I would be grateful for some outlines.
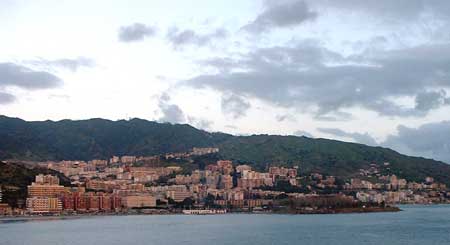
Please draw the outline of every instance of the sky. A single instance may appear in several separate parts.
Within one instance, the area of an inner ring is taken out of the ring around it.
[[[242,135],[261,134],[294,135],[341,140],[391,148],[405,154],[432,158],[450,163],[450,0],[276,0],[199,0],[191,1],[173,0],[155,1],[85,0],[0,0],[0,114],[31,121],[46,120],[104,118],[114,120],[136,118],[173,123],[187,123],[204,130]]]

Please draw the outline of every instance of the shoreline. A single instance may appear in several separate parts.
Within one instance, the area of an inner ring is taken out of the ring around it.
[[[263,214],[268,215],[316,215],[339,214],[350,214],[379,213],[385,212],[388,213],[392,213],[404,211],[398,207],[378,208],[350,208],[327,210],[329,209],[309,210],[311,211],[302,210],[280,211],[262,211],[246,212],[228,211],[227,213],[213,214],[185,214],[181,212],[153,213],[115,213],[93,214],[72,214],[50,215],[31,215],[9,216],[0,216],[0,223],[7,222],[33,221],[34,220],[38,221],[53,220],[67,220],[85,218],[127,216],[165,216],[169,215],[192,216],[205,216],[237,214],[247,214],[259,215]]]
[[[286,212],[281,212],[281,214],[284,213],[297,215],[308,214],[350,214],[357,213],[355,214],[372,213],[391,213],[403,211],[403,210],[398,207],[394,206],[390,207],[366,207],[350,208],[328,209],[324,209],[310,210],[304,209],[294,210],[290,210]]]

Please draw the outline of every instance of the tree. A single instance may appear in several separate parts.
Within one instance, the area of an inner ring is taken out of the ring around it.
[[[211,194],[208,194],[206,198],[205,196],[204,203],[205,201],[205,206],[210,207],[215,206],[214,200],[215,202],[215,196]]]
[[[184,199],[182,203],[182,205],[183,207],[188,209],[193,207],[194,202],[195,203],[193,199],[189,197],[188,197]]]

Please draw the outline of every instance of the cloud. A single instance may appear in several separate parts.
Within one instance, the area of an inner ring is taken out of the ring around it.
[[[0,92],[0,105],[9,104],[14,102],[16,98],[15,97],[14,95],[8,93],[2,92]]]
[[[205,119],[198,118],[190,116],[188,116],[188,120],[187,120],[189,124],[195,127],[200,129],[207,130],[211,129],[211,127],[213,123],[212,121]]]
[[[184,123],[186,122],[186,118],[183,112],[179,106],[175,104],[170,103],[170,96],[166,93],[165,93],[159,98],[158,105],[161,111],[162,115],[162,116],[157,120],[161,122],[178,123]]]
[[[228,34],[227,30],[223,28],[217,28],[214,32],[205,34],[200,34],[191,29],[181,30],[176,27],[173,27],[168,30],[167,35],[167,39],[172,45],[176,49],[181,47],[187,45],[203,46],[211,44],[214,40],[227,38]]]
[[[146,38],[147,37],[151,37],[155,35],[157,30],[157,28],[153,26],[147,25],[140,23],[135,23],[133,24],[128,26],[124,26],[120,27],[118,35],[119,40],[123,42],[133,42],[140,41]]]
[[[171,99],[168,93],[164,92],[158,99],[158,104],[160,111],[162,115],[157,121],[161,122],[166,123],[180,124],[187,123],[191,125],[196,128],[204,130],[209,130],[213,124],[213,121],[202,118],[186,115],[183,111],[178,105],[171,103]]]
[[[254,33],[260,33],[268,31],[275,28],[292,27],[296,26],[305,22],[310,21],[316,19],[318,14],[310,9],[306,2],[299,0],[291,1],[274,4],[266,4],[265,10],[260,14],[255,19],[241,29]]]
[[[58,86],[63,82],[60,78],[48,72],[40,71],[36,71],[26,67],[12,63],[0,63],[0,87],[18,87],[23,89],[32,90],[44,89],[53,88]]]
[[[40,58],[35,60],[29,60],[24,62],[35,66],[42,66],[48,69],[54,68],[54,67],[67,69],[73,72],[76,72],[79,68],[84,67],[94,67],[95,65],[95,61],[89,58],[83,57],[77,57],[79,58],[71,59],[64,58],[66,59],[64,59],[48,60]]]
[[[436,18],[446,18],[450,17],[450,2],[446,0],[435,0],[431,1],[427,0],[366,0],[362,1],[358,0],[347,0],[343,1],[327,0],[309,0],[308,3],[327,8],[337,8],[341,10],[351,12],[358,11],[367,14],[371,14],[378,17],[384,17],[385,19],[397,21],[400,20],[405,20],[409,21],[416,19],[425,14],[430,14]]]
[[[333,112],[320,113],[313,118],[320,121],[327,121],[331,122],[340,121],[348,121],[352,119],[353,117],[353,115],[351,113],[339,111],[331,111]]]
[[[344,137],[353,139],[355,142],[372,146],[374,146],[378,145],[378,144],[373,137],[372,137],[367,133],[362,134],[360,133],[350,133],[337,128],[318,128],[318,131],[331,135],[339,137]]]
[[[426,112],[440,107],[443,105],[448,104],[449,99],[446,95],[446,92],[443,90],[439,90],[441,91],[422,92],[418,94],[417,95],[415,99],[415,109],[419,111],[424,111]]]
[[[393,117],[419,117],[427,115],[430,111],[447,104],[448,99],[442,91],[450,88],[450,44],[432,44],[394,50],[383,50],[368,53],[364,52],[346,57],[325,48],[311,41],[307,41],[285,47],[279,46],[258,49],[236,56],[223,58],[209,59],[200,63],[214,69],[213,73],[202,74],[185,81],[184,84],[196,88],[208,87],[225,93],[236,94],[247,97],[254,97],[274,104],[278,106],[290,108],[310,108],[318,116],[334,113],[341,119],[351,118],[350,114],[343,115],[341,109],[360,107],[377,112],[381,115]],[[402,97],[416,98],[416,105],[403,105],[395,100]],[[437,93],[441,96],[437,100],[432,98]]]
[[[238,127],[234,125],[225,125],[225,127],[229,129],[236,130],[238,129]]]
[[[234,94],[227,94],[229,95],[224,95],[222,96],[221,105],[222,112],[227,115],[230,115],[233,119],[237,119],[243,117],[251,106],[250,103],[243,98]]]
[[[300,130],[298,130],[293,133],[296,136],[304,136],[310,138],[314,138],[314,136],[310,133],[306,131]]]
[[[295,122],[298,120],[292,115],[288,114],[284,114],[282,115],[276,115],[276,120],[279,122],[288,121]]]
[[[382,145],[389,147],[405,154],[427,157],[443,161],[450,164],[450,121],[443,121],[441,122],[431,123],[425,124],[417,128],[410,128],[402,125],[398,127],[398,135],[390,135]]]

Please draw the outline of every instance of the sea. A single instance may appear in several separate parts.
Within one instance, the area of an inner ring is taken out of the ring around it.
[[[336,214],[314,215],[243,214],[205,215],[147,215],[125,216],[96,216],[76,218],[25,219],[0,219],[0,245],[125,245],[129,244],[138,245],[160,244],[207,245],[228,245],[249,244],[255,245],[276,244],[358,245],[365,244],[384,245],[393,244],[417,245],[450,244],[450,205],[435,205],[431,206],[400,206],[403,211],[394,213]]]

